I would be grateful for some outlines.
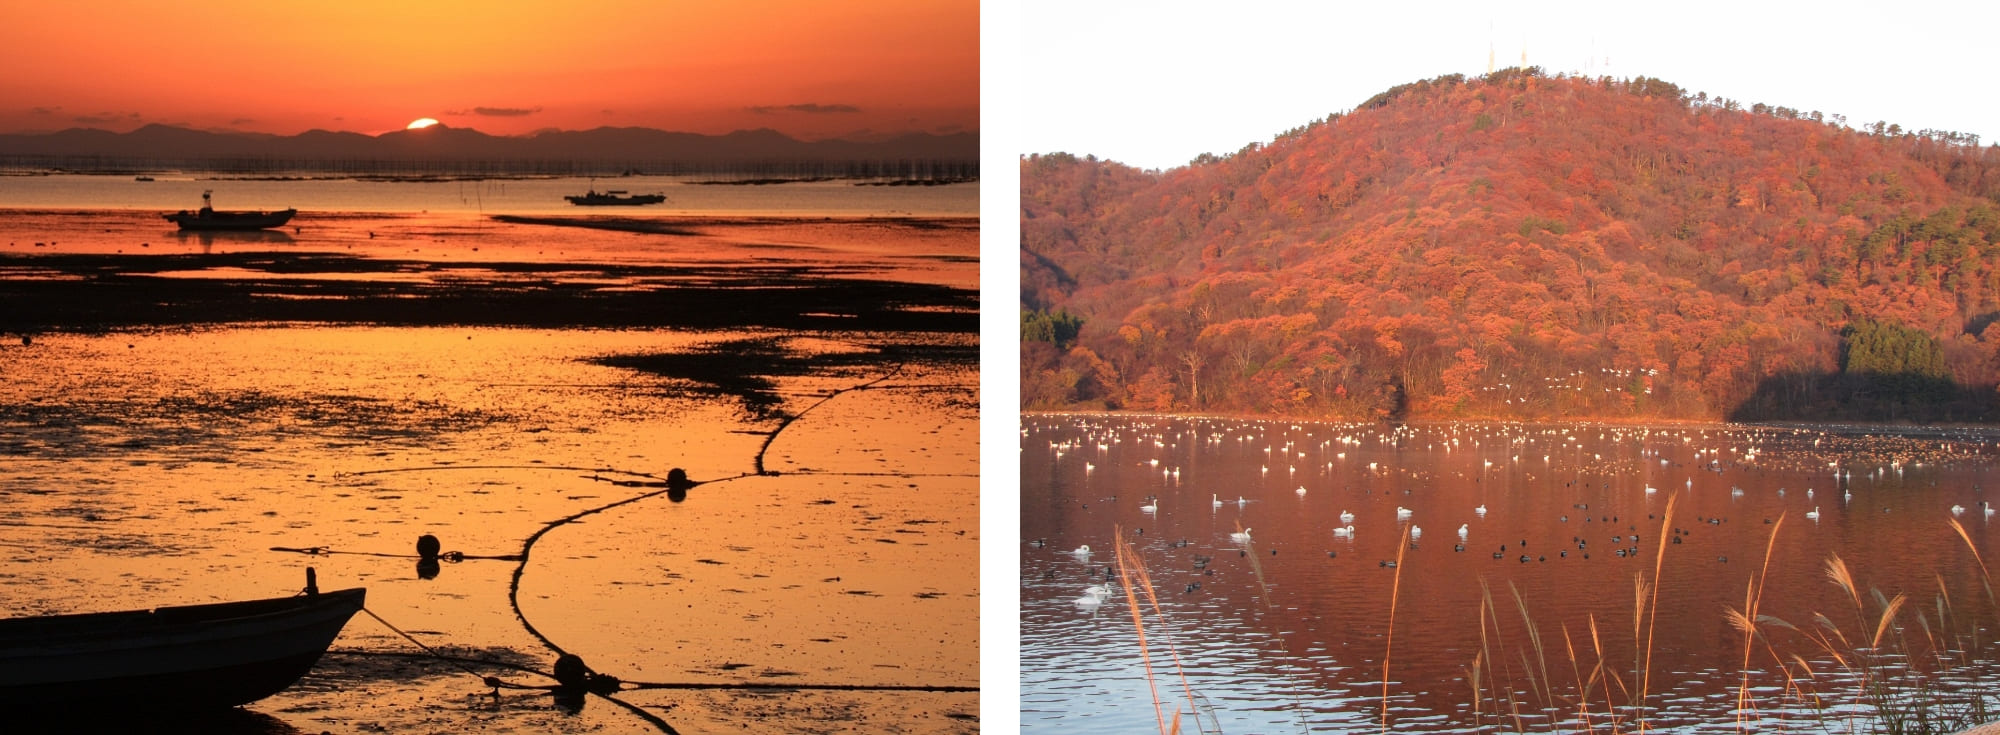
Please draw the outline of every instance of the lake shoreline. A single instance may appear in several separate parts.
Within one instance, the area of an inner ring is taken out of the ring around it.
[[[1984,424],[1907,424],[1852,422],[1742,422],[1658,419],[1582,418],[1552,419],[1504,419],[1482,418],[1450,419],[1422,418],[1396,422],[1351,420],[1273,415],[1212,413],[1174,413],[1037,409],[1020,411],[1019,416],[1089,416],[1126,419],[1137,418],[1184,419],[1366,425],[1390,424],[1415,426],[1464,425],[1515,425],[1530,426],[1565,425],[1616,428],[1663,429],[1780,429],[1850,435],[1893,435],[1913,438],[1951,436],[1962,440],[1967,432],[1981,434],[2000,442],[2000,425]]]

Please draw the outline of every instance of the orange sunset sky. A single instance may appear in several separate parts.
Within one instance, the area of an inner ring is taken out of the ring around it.
[[[583,0],[536,2],[433,0],[349,0],[296,3],[255,0],[52,2],[0,1],[0,132],[33,132],[85,127],[122,131],[153,123],[290,135],[314,128],[380,134],[424,117],[493,134],[516,135],[542,129],[635,126],[711,134],[766,127],[803,139],[860,138],[908,132],[977,132],[979,88],[979,4],[971,0],[876,0],[868,3],[809,0]]]

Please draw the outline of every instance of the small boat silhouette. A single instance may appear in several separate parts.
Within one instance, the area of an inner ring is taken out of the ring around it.
[[[216,211],[211,206],[212,190],[205,190],[202,196],[203,204],[199,210],[192,212],[184,210],[171,214],[162,215],[164,219],[175,223],[183,230],[255,230],[282,226],[297,213],[296,209],[273,211]]]
[[[609,190],[601,193],[591,188],[587,194],[564,196],[566,200],[575,205],[584,206],[631,206],[656,204],[666,201],[664,194],[630,194],[623,190]]]

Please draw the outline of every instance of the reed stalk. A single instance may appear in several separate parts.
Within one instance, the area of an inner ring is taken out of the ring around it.
[[[1726,616],[1744,635],[1744,643],[1740,674],[1736,716],[1738,731],[1747,730],[1747,717],[1753,705],[1749,692],[1749,666],[1755,643],[1759,636],[1758,624],[1760,620],[1761,597],[1768,583],[1768,574],[1775,547],[1775,541],[1788,514],[1781,513],[1767,538],[1767,547],[1759,572],[1748,582],[1744,605],[1741,610],[1726,610]]]
[[[1147,681],[1152,697],[1159,730],[1164,734],[1169,732],[1162,708],[1151,663],[1142,616],[1142,609],[1133,590],[1131,574],[1128,568],[1128,556],[1131,552],[1120,528],[1114,526],[1114,548],[1121,581],[1131,611]]]
[[[1158,603],[1156,594],[1150,580],[1150,574],[1142,559],[1130,550],[1128,545],[1121,535],[1118,542],[1119,547],[1125,554],[1129,554],[1147,600],[1153,610],[1156,619],[1163,623],[1167,622],[1166,616]],[[1179,656],[1169,627],[1164,631],[1170,634],[1162,636],[1176,672],[1179,677],[1191,710],[1198,706],[1186,676],[1185,669]],[[1178,722],[1180,709],[1176,708],[1176,722],[1174,730],[1178,731]]]
[[[1383,665],[1383,681],[1381,703],[1381,732],[1386,735],[1388,731],[1389,699],[1389,672],[1393,647],[1393,638],[1396,610],[1399,598],[1400,578],[1406,551],[1409,545],[1409,524],[1403,524],[1398,550],[1394,578],[1392,584],[1392,595],[1389,613]]]
[[[1677,491],[1669,497],[1662,516],[1661,527],[1656,537],[1659,543],[1655,562],[1654,579],[1648,611],[1648,624],[1644,654],[1645,662],[1642,675],[1638,704],[1639,731],[1642,735],[1648,731],[1645,702],[1650,690],[1650,679],[1654,633],[1657,627],[1657,603],[1664,558],[1672,520],[1679,495]]]

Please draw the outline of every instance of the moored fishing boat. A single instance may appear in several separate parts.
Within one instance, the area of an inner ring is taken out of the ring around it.
[[[282,226],[298,212],[295,208],[275,211],[215,211],[211,205],[211,191],[204,191],[202,208],[193,212],[184,210],[171,214],[162,215],[164,219],[176,223],[182,230],[255,230]]]
[[[584,206],[627,206],[656,204],[666,201],[664,194],[641,194],[633,195],[623,190],[611,190],[601,193],[591,189],[587,194],[564,196],[566,200],[575,205]]]
[[[291,597],[127,611],[0,619],[0,708],[14,716],[85,711],[94,703],[112,703],[131,712],[221,710],[261,699],[287,688],[312,668],[353,614],[362,608],[366,590],[359,588],[320,593],[309,578],[307,592]]]

